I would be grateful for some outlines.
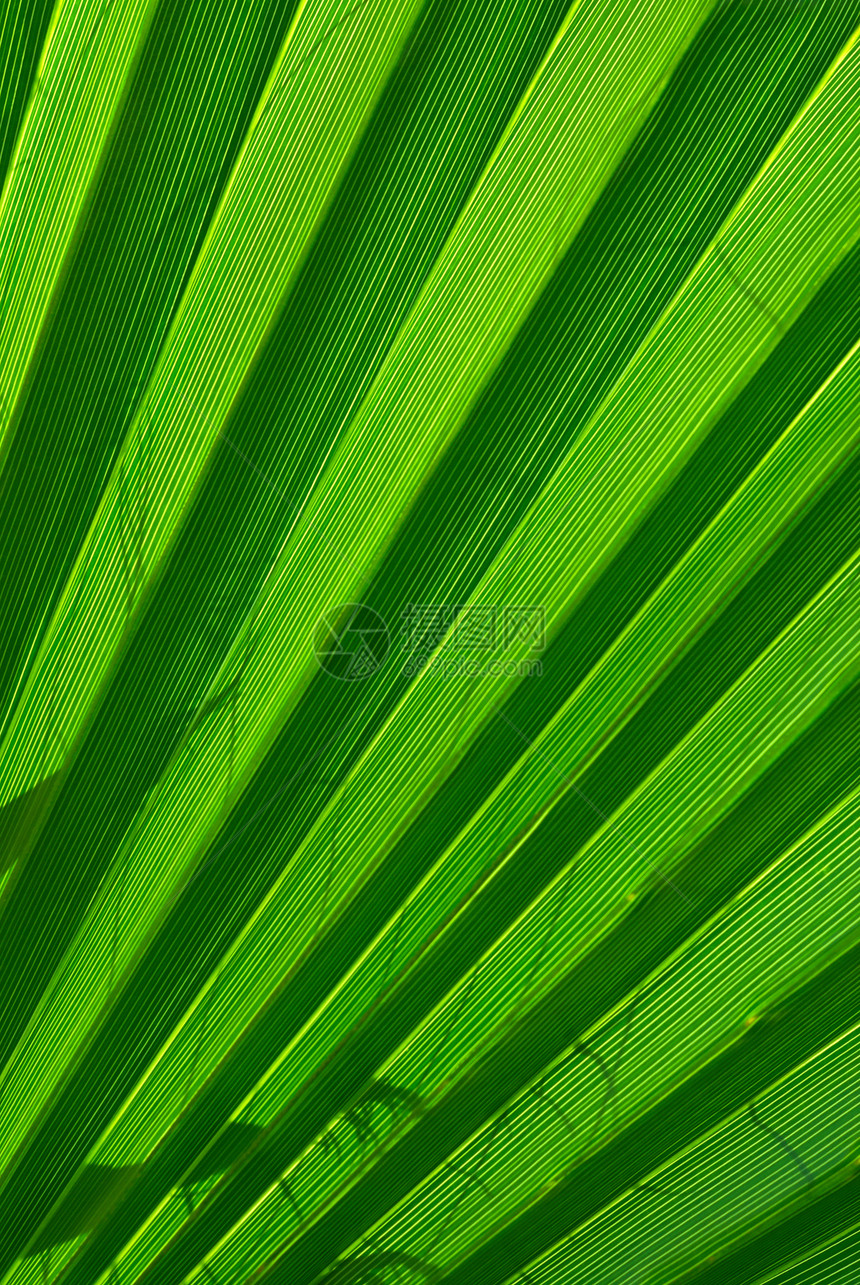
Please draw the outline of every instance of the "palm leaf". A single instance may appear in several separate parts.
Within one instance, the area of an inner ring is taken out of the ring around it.
[[[16,1285],[446,1281],[456,1285],[854,1280],[858,1241],[858,898],[860,242],[859,7],[851,0],[600,1],[308,0],[308,4],[85,0],[16,4],[0,17],[0,569],[7,606],[0,669],[0,1278]]]

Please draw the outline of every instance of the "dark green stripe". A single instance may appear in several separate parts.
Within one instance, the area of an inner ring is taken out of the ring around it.
[[[41,818],[59,783],[59,777],[55,774],[40,782],[35,787],[12,799],[0,809],[0,874],[13,865],[21,854],[27,850],[38,827]]]
[[[769,1285],[810,1285],[814,1281],[826,1281],[828,1285],[852,1285],[856,1279],[857,1264],[860,1259],[860,1220],[852,1229],[831,1244],[811,1249],[807,1255],[772,1275],[769,1269],[765,1269]]]

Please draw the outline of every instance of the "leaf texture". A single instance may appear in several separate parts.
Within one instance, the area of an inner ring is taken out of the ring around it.
[[[860,8],[855,0],[324,0],[223,4],[221,0],[11,0],[0,7],[0,650],[0,1279],[4,1285],[392,1285],[562,1285],[854,1281],[858,1253],[860,928],[860,527]]]

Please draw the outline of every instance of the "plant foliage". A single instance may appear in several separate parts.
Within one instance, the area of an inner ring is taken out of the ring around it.
[[[856,1281],[860,1256],[860,195],[860,0],[54,0],[0,0],[0,1282],[4,1285],[391,1285],[588,1285]]]

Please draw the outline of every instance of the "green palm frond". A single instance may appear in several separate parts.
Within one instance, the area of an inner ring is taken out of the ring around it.
[[[860,5],[857,0],[271,0],[229,5],[220,0],[10,0],[0,5],[0,865],[0,1285],[394,1285],[671,1285],[856,1281],[860,1272],[860,270]]]

